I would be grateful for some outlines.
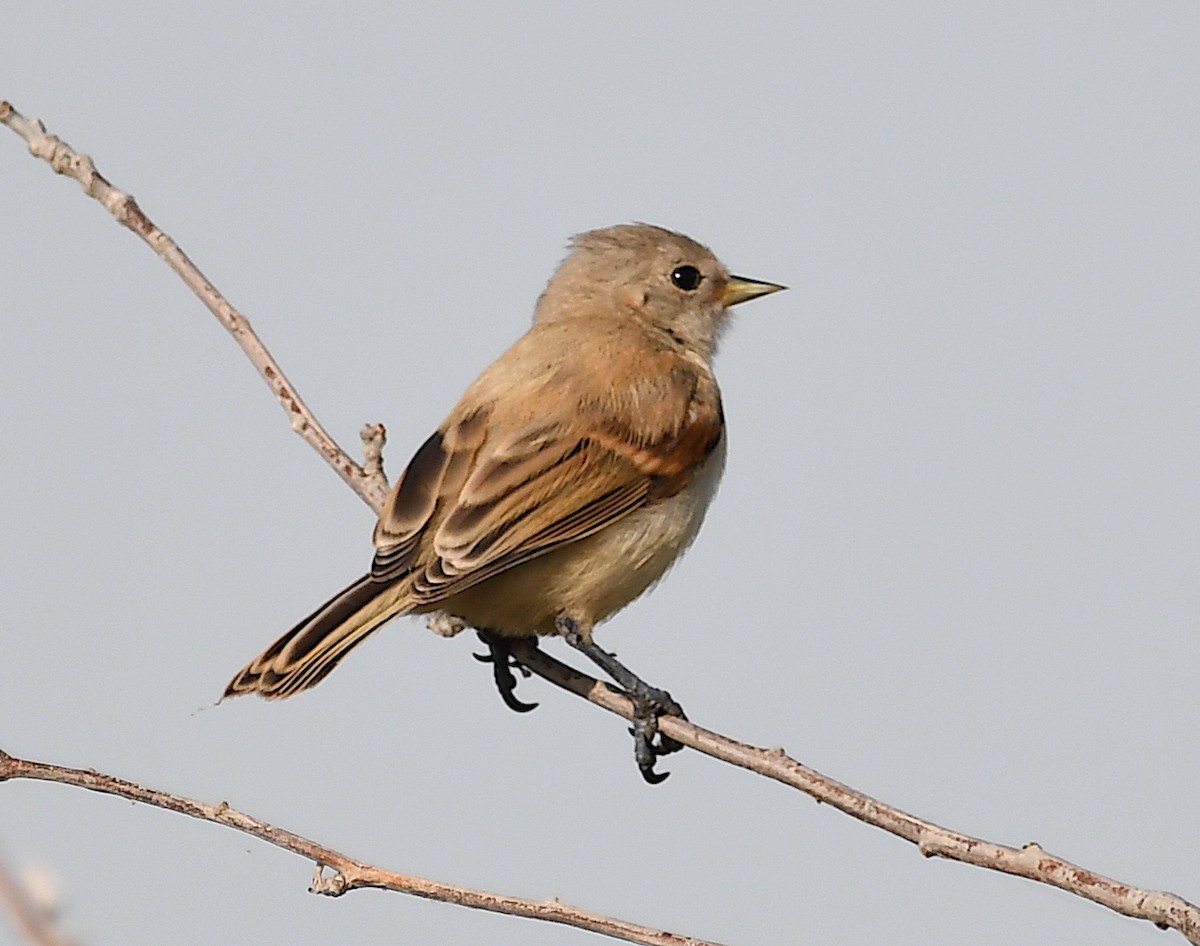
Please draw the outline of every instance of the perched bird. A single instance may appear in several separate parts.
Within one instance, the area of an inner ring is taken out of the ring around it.
[[[437,431],[417,451],[386,502],[373,536],[376,551],[371,571],[305,618],[238,673],[224,695],[255,693],[267,699],[284,698],[316,685],[354,648],[393,616],[436,613],[477,630],[489,646],[500,693],[513,709],[532,709],[515,698],[506,639],[559,634],[629,690],[637,708],[635,752],[644,777],[653,782],[666,776],[653,772],[654,756],[679,747],[653,743],[657,714],[683,712],[666,693],[649,687],[592,642],[593,627],[653,586],[694,539],[723,472],[725,445],[722,405],[711,362],[731,306],[785,287],[731,275],[709,249],[678,233],[638,223],[579,234],[537,303],[532,327],[473,383]]]

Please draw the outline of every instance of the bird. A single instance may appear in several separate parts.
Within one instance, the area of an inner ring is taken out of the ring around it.
[[[593,629],[656,584],[696,537],[724,470],[726,445],[724,413],[712,362],[733,306],[786,288],[778,284],[736,276],[704,245],[659,226],[636,222],[578,233],[537,301],[532,326],[472,384],[436,431],[419,448],[389,494],[374,530],[372,570],[308,615],[243,668],[227,686],[225,697],[253,693],[272,701],[315,687],[351,651],[396,615],[421,614],[476,630],[489,649],[496,682],[507,705],[522,712],[535,706],[516,699],[508,641],[557,635],[602,667],[634,700],[635,757],[644,778],[653,784],[667,775],[654,770],[655,757],[680,746],[656,736],[659,714],[685,715],[666,691],[649,686],[593,641]]]

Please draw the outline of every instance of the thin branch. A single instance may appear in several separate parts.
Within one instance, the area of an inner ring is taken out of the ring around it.
[[[1200,908],[1174,894],[1140,889],[1097,874],[1049,854],[1032,842],[1018,849],[957,833],[894,808],[825,776],[789,757],[782,749],[765,749],[747,745],[675,717],[662,717],[660,731],[696,751],[752,771],[799,790],[858,819],[912,843],[927,857],[937,856],[1019,876],[1059,888],[1128,916],[1180,931],[1191,943],[1200,946]],[[542,678],[628,719],[633,711],[629,701],[606,685],[551,658],[531,644],[520,642],[513,646],[514,657]],[[74,154],[56,138],[47,135],[40,123],[23,120],[8,103],[0,103],[0,123],[9,124],[25,138],[34,154],[49,161],[59,173],[66,173],[82,182],[90,195],[105,202],[93,189],[96,178],[104,182],[100,194],[117,193],[95,171],[90,160]],[[384,494],[359,487],[364,474],[330,439],[331,451],[305,436],[377,513]],[[230,328],[249,355],[245,334],[265,354],[265,350],[239,315],[238,332]],[[382,434],[367,427],[362,434],[370,472],[375,472],[369,440]],[[271,362],[272,374],[259,369],[272,388],[283,373]],[[276,391],[285,407],[301,403],[289,386],[290,403]],[[377,870],[343,858],[341,863],[361,871]],[[206,290],[232,312],[232,308],[204,281]],[[147,242],[176,268],[172,260],[148,238]],[[348,463],[356,475],[350,476],[337,464]],[[434,628],[447,635],[461,628]],[[335,867],[347,877],[344,867],[316,858]],[[121,194],[122,202],[132,205],[132,199]],[[305,410],[306,423],[317,424]],[[159,240],[171,242],[155,228]],[[177,247],[173,253],[187,262]],[[246,831],[244,825],[223,821]],[[385,481],[373,478],[373,487]],[[34,147],[34,141],[50,143]],[[129,225],[115,210],[118,220]],[[139,210],[136,219],[146,220]]]
[[[17,877],[0,861],[0,905],[11,919],[16,932],[32,946],[74,946],[73,941],[61,933],[54,921],[53,910],[39,904]],[[0,753],[0,762],[4,759],[3,753]]]
[[[1132,918],[1148,920],[1161,928],[1179,930],[1192,944],[1200,944],[1200,908],[1174,894],[1140,889],[1095,873],[1046,852],[1034,841],[1016,849],[955,832],[886,804],[834,780],[788,756],[783,748],[761,748],[742,743],[678,718],[665,715],[659,719],[660,732],[701,753],[757,773],[805,793],[820,803],[828,804],[857,819],[915,844],[922,855],[957,861],[1037,881],[1074,894]],[[537,675],[620,716],[631,719],[633,708],[629,700],[611,687],[554,659],[526,640],[510,644],[513,656]]]
[[[388,492],[388,484],[383,468],[382,452],[386,442],[386,430],[383,424],[366,424],[360,432],[360,439],[363,447],[364,459],[362,470],[365,477],[377,485],[372,487],[372,498],[363,497],[370,507],[377,512]]]
[[[217,290],[174,241],[154,224],[139,207],[133,196],[114,187],[99,173],[90,157],[76,153],[69,145],[47,132],[40,120],[24,118],[8,101],[0,101],[0,121],[25,140],[32,155],[46,161],[58,173],[74,179],[120,223],[141,238],[176,273],[233,337],[272,391],[287,415],[293,430],[302,436],[361,498],[378,512],[387,494],[388,487],[380,466],[373,463],[368,473],[342,450],[305,404],[243,315]]]
[[[74,769],[15,758],[0,750],[0,780],[21,779],[56,782],[116,796],[229,827],[316,862],[311,892],[335,897],[358,888],[380,888],[482,910],[541,920],[595,932],[629,942],[654,946],[718,946],[709,942],[637,925],[586,911],[554,899],[541,902],[487,892],[393,872],[369,865],[301,836],[259,820],[222,802],[214,805],[163,792],[91,770]]]

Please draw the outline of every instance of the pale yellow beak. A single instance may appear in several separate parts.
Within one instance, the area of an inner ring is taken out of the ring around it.
[[[752,299],[786,289],[787,287],[777,284],[730,275],[727,287],[721,298],[722,305],[727,308]]]

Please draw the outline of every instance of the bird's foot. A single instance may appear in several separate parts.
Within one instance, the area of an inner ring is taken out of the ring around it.
[[[685,748],[682,743],[663,734],[659,729],[659,717],[666,715],[687,719],[686,715],[681,706],[664,690],[647,686],[643,683],[645,693],[628,691],[634,707],[630,733],[633,737],[635,759],[643,778],[650,784],[658,784],[667,778],[670,773],[655,771],[655,765],[658,758]]]
[[[556,622],[557,628],[568,644],[592,660],[621,687],[633,704],[632,726],[629,732],[633,735],[635,760],[644,779],[651,784],[658,784],[667,778],[669,773],[655,771],[655,765],[658,758],[684,748],[681,743],[662,734],[657,726],[659,717],[666,715],[687,719],[683,709],[666,690],[650,686],[626,667],[611,654],[584,637],[575,621],[565,616],[560,616]]]
[[[518,699],[514,694],[518,681],[514,669],[527,679],[531,672],[514,658],[506,641],[495,633],[484,630],[477,630],[477,635],[489,650],[489,654],[472,654],[480,662],[492,664],[494,681],[502,699],[507,706],[516,712],[525,713],[537,708],[538,703],[527,703]]]

